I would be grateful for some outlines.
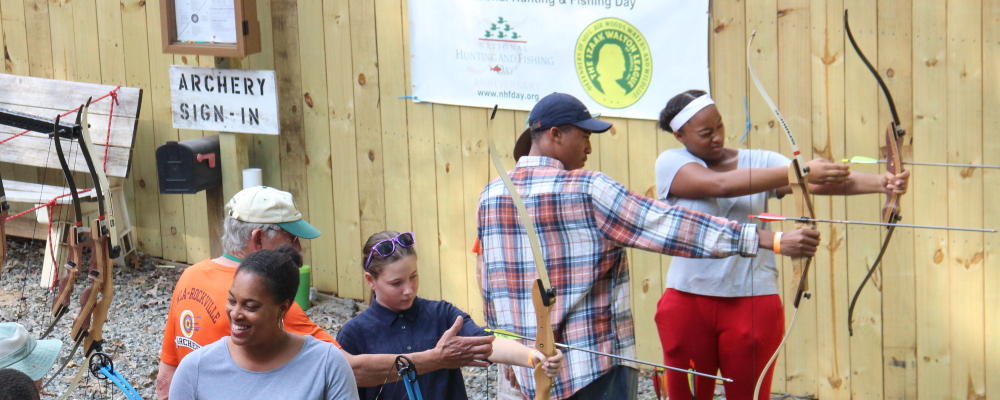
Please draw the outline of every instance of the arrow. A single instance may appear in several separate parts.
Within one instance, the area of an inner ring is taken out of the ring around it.
[[[630,358],[597,351],[572,346],[560,343],[554,343],[554,346],[571,350],[576,350],[618,359],[651,366],[663,369],[675,371],[687,374],[700,376],[717,380],[721,380],[727,382],[733,382],[731,379],[703,373],[652,363]],[[493,334],[495,337],[514,340],[520,339],[534,341],[533,339],[504,330],[498,329],[483,328],[485,332]]]
[[[855,221],[819,219],[804,218],[806,217],[797,218],[787,217],[774,214],[763,213],[758,215],[750,215],[749,218],[756,219],[766,222],[786,221],[803,222],[817,222],[843,224],[851,224],[877,226],[892,226],[904,228],[931,229],[962,231],[994,233],[998,231],[994,229],[962,228],[922,225],[900,224],[875,222]]]
[[[946,167],[977,168],[981,168],[1000,169],[1000,166],[994,165],[957,164],[947,163],[908,162],[905,164],[910,165],[939,166]],[[844,159],[841,161],[858,164],[885,164],[886,160],[880,160],[868,157],[856,156],[850,159]]]

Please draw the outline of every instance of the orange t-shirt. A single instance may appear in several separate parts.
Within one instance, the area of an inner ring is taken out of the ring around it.
[[[229,321],[225,308],[237,268],[222,265],[209,259],[195,264],[186,269],[176,284],[171,301],[163,342],[160,359],[164,363],[177,366],[184,357],[196,350],[231,334]],[[313,337],[340,347],[334,338],[311,321],[297,303],[293,302],[284,319],[284,329],[289,332]]]

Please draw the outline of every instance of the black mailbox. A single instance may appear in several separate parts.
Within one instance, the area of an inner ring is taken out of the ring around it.
[[[157,148],[156,153],[160,194],[193,194],[200,191],[221,186],[222,180],[219,135],[214,135],[178,142],[169,142]]]

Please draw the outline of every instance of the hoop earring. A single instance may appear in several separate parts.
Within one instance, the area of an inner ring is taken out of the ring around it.
[[[278,326],[280,330],[284,330],[283,327],[283,316],[279,318],[278,322]]]

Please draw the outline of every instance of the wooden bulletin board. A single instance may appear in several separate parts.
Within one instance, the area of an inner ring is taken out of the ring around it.
[[[219,57],[244,57],[261,51],[260,26],[257,17],[256,0],[160,0],[160,7],[162,44],[164,53],[214,56]]]

